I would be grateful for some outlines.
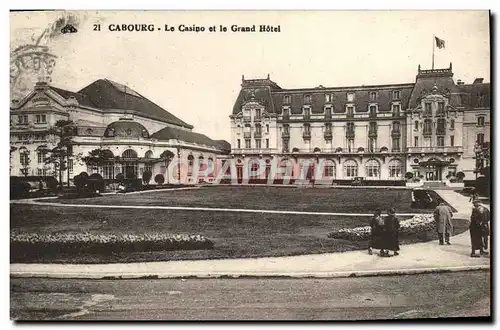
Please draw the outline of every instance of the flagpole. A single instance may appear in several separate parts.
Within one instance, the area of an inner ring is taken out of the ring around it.
[[[433,41],[432,56],[432,70],[434,70],[434,58],[435,42],[435,35],[433,35]]]

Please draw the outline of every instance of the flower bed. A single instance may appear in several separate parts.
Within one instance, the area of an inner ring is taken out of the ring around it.
[[[400,234],[413,235],[417,234],[424,232],[435,230],[435,223],[434,218],[432,214],[420,214],[408,219],[400,221]],[[370,237],[371,230],[370,226],[363,226],[365,227],[348,228],[344,228],[334,232],[329,233],[328,236],[329,238],[349,240],[352,241],[357,241],[368,240]]]
[[[83,252],[98,253],[131,252],[165,251],[182,250],[191,250],[212,249],[214,245],[212,241],[201,235],[172,235],[155,233],[151,234],[97,234],[85,232],[86,233],[65,233],[47,234],[25,233],[11,233],[10,237],[11,247],[12,251],[21,251],[25,254],[32,255],[52,253],[76,253]]]

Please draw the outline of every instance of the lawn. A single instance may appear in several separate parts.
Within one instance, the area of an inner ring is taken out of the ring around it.
[[[215,242],[214,250],[142,252],[109,254],[104,251],[98,254],[66,255],[62,253],[51,255],[27,256],[21,251],[11,251],[11,262],[100,263],[125,262],[135,262],[221,258],[239,258],[293,255],[348,251],[367,248],[367,241],[354,242],[326,238],[328,233],[337,229],[363,226],[368,223],[370,217],[279,214],[264,214],[229,212],[138,209],[111,209],[62,207],[10,204],[10,221],[11,231],[21,233],[91,232],[96,233],[133,233],[200,234]],[[307,204],[319,205],[318,201],[310,198],[312,193],[305,189],[298,190],[308,196],[303,198],[311,203],[297,203],[281,198],[279,205],[273,205],[277,198],[271,193],[276,190],[268,189],[265,194],[259,192],[252,196],[250,205],[259,206],[255,202],[273,198],[265,204],[270,209],[272,205],[277,209],[308,209]],[[135,199],[152,202],[155,197],[165,205],[170,205],[158,196],[170,196],[162,193],[129,195],[123,196],[131,203],[136,204]],[[402,237],[401,244],[436,239],[436,233],[423,233],[417,237]],[[188,192],[195,193],[193,200],[201,202],[204,190],[178,191],[186,204],[189,199]],[[456,234],[467,230],[468,221],[456,220],[455,224]],[[229,206],[235,207],[237,198],[228,197],[227,191],[224,197],[229,198]],[[361,205],[360,196],[355,200],[350,201],[351,205]],[[349,210],[336,203],[330,205],[343,210]],[[109,197],[93,199],[100,202],[106,201]],[[251,207],[246,202],[238,207]],[[212,200],[210,206],[217,205]],[[323,209],[331,212],[333,208]],[[376,201],[370,201],[377,206]]]
[[[416,209],[411,207],[411,190],[403,189],[380,189],[368,188],[354,189],[344,188],[324,189],[273,187],[262,187],[218,186],[216,187],[203,187],[199,189],[153,192],[155,193],[107,195],[99,198],[93,198],[66,200],[57,200],[57,202],[69,204],[143,205],[198,207],[280,210],[321,212],[356,213],[371,213],[378,208],[385,211],[392,207],[399,213],[430,213],[432,209]],[[431,191],[432,198],[440,197]],[[47,202],[54,202],[54,200],[47,200]]]

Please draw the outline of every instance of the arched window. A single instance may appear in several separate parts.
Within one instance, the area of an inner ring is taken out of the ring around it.
[[[349,178],[357,177],[358,175],[358,166],[356,161],[351,159],[345,161],[344,164],[343,169],[344,167],[344,177]]]
[[[134,150],[130,149],[128,149],[124,151],[122,155],[122,158],[137,158],[137,154]]]
[[[188,155],[187,160],[188,158],[188,176],[191,176],[192,175],[194,160],[194,156],[192,155]]]
[[[321,152],[321,149],[319,147],[315,147],[313,151],[313,152],[317,153],[315,152]]]
[[[325,161],[324,168],[324,177],[327,178],[334,178],[336,177],[335,164],[335,162],[329,159]]]
[[[25,147],[21,147],[20,149],[19,147],[20,159],[20,164],[23,166],[28,166],[30,162],[29,155],[29,150]]]
[[[204,156],[202,155],[201,154],[198,158],[199,167],[199,171],[204,171],[206,167],[206,163],[204,161]]]
[[[377,160],[373,159],[369,160],[368,160],[365,165],[366,176],[372,178],[376,178],[380,177],[380,164]]]
[[[146,158],[148,159],[153,158],[153,152],[150,150],[148,150],[147,152],[146,150],[145,157]]]
[[[207,161],[208,163],[207,162],[208,166],[208,170],[209,172],[208,174],[209,176],[213,176],[215,171],[214,161],[212,157],[209,157]]]
[[[402,177],[403,169],[403,164],[400,160],[396,159],[392,159],[388,164],[389,172],[389,177],[394,178],[400,178]]]

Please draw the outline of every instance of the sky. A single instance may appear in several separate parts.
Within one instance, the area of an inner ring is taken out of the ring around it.
[[[489,12],[483,11],[241,11],[71,11],[72,16],[79,18],[78,33],[56,35],[44,41],[52,53],[58,57],[52,77],[52,86],[76,91],[101,78],[107,78],[127,85],[194,127],[195,131],[216,139],[230,139],[230,115],[240,88],[242,73],[247,79],[264,78],[269,74],[272,80],[283,88],[315,87],[321,85],[328,87],[414,82],[419,63],[423,69],[431,69],[433,34],[445,41],[445,49],[435,49],[435,68],[447,68],[452,61],[454,77],[470,84],[478,76],[490,82]],[[10,14],[10,48],[31,43],[32,36],[38,36],[64,12],[20,12]],[[109,31],[109,24],[154,24],[156,31],[148,32]],[[280,32],[231,32],[231,25],[248,26],[254,25],[280,26]],[[177,31],[180,24],[202,26],[207,30],[199,33]],[[165,24],[175,27],[175,32],[163,32]],[[219,32],[219,25],[227,26],[228,32]],[[217,32],[208,32],[209,26],[217,26]],[[100,31],[93,31],[95,24],[100,24]]]

